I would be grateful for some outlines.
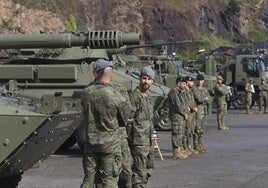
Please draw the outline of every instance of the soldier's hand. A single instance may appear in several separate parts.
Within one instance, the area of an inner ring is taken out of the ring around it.
[[[187,120],[188,120],[188,114],[185,114],[184,119]]]

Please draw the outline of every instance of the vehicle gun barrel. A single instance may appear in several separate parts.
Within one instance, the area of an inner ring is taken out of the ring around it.
[[[111,30],[105,30],[101,31],[76,32],[52,34],[48,34],[44,33],[45,34],[0,34],[0,49],[9,49],[32,48],[68,48],[77,46],[88,47],[91,49],[100,49],[115,48],[119,48],[125,45],[132,45],[139,44],[140,38],[140,34],[136,33],[124,33],[119,31]]]

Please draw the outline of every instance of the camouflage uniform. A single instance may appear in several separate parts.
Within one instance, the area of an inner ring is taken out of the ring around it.
[[[153,158],[154,160],[154,149],[152,141],[152,136],[154,128],[152,123],[153,113],[153,104],[149,91],[146,96],[140,91],[138,87],[132,92],[131,97],[132,110],[131,114],[132,120],[127,127],[127,132],[129,135],[129,140],[130,148],[133,159],[133,165],[132,169],[133,173],[132,183],[134,188],[142,187],[146,187],[147,182],[149,177],[151,177],[153,173],[154,165]]]
[[[227,102],[229,99],[229,92],[227,86],[226,86],[223,84],[216,84],[214,87],[215,103],[216,101],[217,109],[217,115],[218,129],[223,130],[228,129],[225,124],[225,120],[227,115]]]
[[[194,87],[193,91],[195,100],[198,110],[196,118],[197,123],[195,128],[193,137],[194,141],[194,148],[200,152],[206,152],[207,150],[203,147],[202,140],[204,134],[207,121],[208,108],[210,103],[211,98],[207,89],[203,87]]]
[[[251,110],[252,100],[252,96],[253,92],[252,87],[253,87],[252,83],[250,83],[248,82],[245,87],[246,95],[246,110],[247,114],[252,114]],[[251,79],[250,81],[252,81]]]
[[[128,142],[128,136],[126,131],[126,127],[123,127],[123,126],[119,128],[119,133],[121,136],[121,144],[122,160],[121,159],[122,166],[122,171],[119,177],[119,181],[118,184],[119,188],[131,188],[132,186],[132,166],[133,162]],[[129,109],[131,105],[129,97],[127,90],[119,84],[115,84],[115,87],[122,95],[127,101],[129,104]]]
[[[262,83],[259,88],[259,110],[260,114],[262,111],[263,106],[264,108],[264,113],[268,113],[268,95],[267,97],[268,93],[268,84],[264,81],[262,81]]]
[[[198,153],[190,147],[190,138],[193,136],[194,130],[196,126],[196,114],[194,110],[194,109],[196,106],[196,105],[193,92],[192,89],[189,88],[185,90],[186,101],[187,101],[186,103],[189,107],[190,111],[188,117],[187,121],[186,119],[185,136],[185,140],[187,149],[191,152]]]
[[[177,155],[179,160],[187,157],[187,154],[186,156],[182,154],[183,139],[185,131],[185,124],[186,126],[185,116],[189,111],[188,105],[184,105],[186,104],[186,98],[185,94],[183,90],[177,87],[172,89],[171,89],[168,95],[169,103],[170,101],[169,114],[172,125],[172,139],[173,155],[173,159],[177,159],[176,158]],[[179,151],[177,153],[176,149],[177,150]]]
[[[81,188],[92,188],[97,181],[99,187],[113,188],[117,187],[118,179],[121,169],[121,138],[119,134],[119,126],[125,126],[129,113],[129,107],[124,97],[119,92],[112,88],[113,85],[109,83],[102,83],[95,80],[94,84],[88,87],[86,92],[82,97],[82,103],[86,126],[86,140],[84,148],[83,166],[85,175]],[[98,176],[98,180],[94,179]]]

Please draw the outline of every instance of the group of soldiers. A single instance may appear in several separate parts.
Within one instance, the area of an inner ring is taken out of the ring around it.
[[[84,92],[81,102],[85,119],[86,137],[83,160],[84,176],[83,182],[80,188],[89,188],[94,187],[98,188],[117,187],[132,188],[146,187],[148,180],[153,174],[154,167],[153,124],[153,101],[151,96],[149,90],[154,81],[154,71],[149,67],[142,67],[139,78],[139,84],[135,90],[129,95],[125,88],[120,85],[113,83],[114,72],[113,71],[113,62],[102,59],[95,61],[93,73],[95,79]],[[169,116],[172,124],[171,136],[173,152],[173,159],[184,159],[193,154],[208,152],[208,149],[204,146],[203,139],[207,122],[207,116],[212,99],[208,91],[204,86],[204,76],[200,74],[195,78],[189,76],[177,78],[175,87],[171,89],[168,95]],[[217,76],[217,82],[214,87],[213,92],[214,97],[217,107],[217,121],[219,130],[226,130],[230,129],[225,125],[225,120],[227,113],[227,102],[229,99],[229,92],[227,86],[224,85],[222,76]],[[268,87],[264,82],[260,91],[266,91],[266,97],[265,102],[267,103],[267,93]],[[252,85],[246,85],[246,89],[252,89]],[[267,105],[265,107],[265,113],[267,113]]]
[[[179,76],[176,80],[176,86],[170,91],[168,95],[169,105],[169,109],[170,117],[172,125],[172,137],[173,159],[184,159],[192,154],[208,152],[208,148],[204,147],[203,138],[207,121],[207,117],[209,109],[210,103],[213,101],[207,89],[203,86],[204,82],[204,76],[200,74],[196,78],[196,86],[194,86],[194,78],[187,76],[184,78]],[[225,125],[225,121],[227,114],[227,102],[229,99],[229,92],[227,86],[224,85],[222,76],[217,76],[217,83],[214,87],[212,92],[217,106],[217,121],[219,130],[227,130],[230,128]],[[191,139],[192,137],[193,148],[191,144]]]
[[[260,115],[262,113],[267,114],[268,112],[268,84],[266,80],[262,78],[261,81],[261,83],[259,87],[259,111]],[[252,103],[252,98],[255,92],[255,90],[253,84],[253,79],[251,78],[250,77],[245,87],[246,95],[246,113],[251,115],[254,113],[251,111]]]
[[[148,180],[152,175],[154,167],[154,150],[152,138],[154,129],[153,126],[153,104],[151,96],[148,90],[154,82],[154,71],[149,67],[142,68],[139,78],[139,84],[135,90],[131,93],[130,97],[125,89],[120,85],[113,83],[114,72],[113,71],[113,62],[102,59],[98,59],[94,64],[93,74],[95,79],[85,91],[82,97],[81,103],[85,119],[86,137],[83,160],[84,176],[83,182],[80,188],[113,188],[117,187],[124,188],[139,188],[146,187]]]

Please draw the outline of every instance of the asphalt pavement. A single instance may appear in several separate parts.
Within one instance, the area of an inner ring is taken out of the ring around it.
[[[256,107],[254,115],[246,115],[245,111],[237,110],[229,110],[227,121],[227,125],[231,128],[228,130],[218,130],[216,123],[216,114],[209,115],[207,128],[204,139],[204,142],[209,151],[208,153],[198,154],[192,155],[186,159],[182,160],[172,160],[172,150],[170,137],[171,135],[170,131],[158,131],[158,141],[164,160],[162,161],[156,151],[155,156],[155,171],[153,176],[149,179],[148,188],[242,188],[261,188],[268,187],[268,114],[258,114]],[[77,146],[75,146],[69,149],[59,152],[42,162],[40,168],[31,169],[25,172],[18,187],[21,188],[79,188],[83,178],[82,159],[82,155]]]

